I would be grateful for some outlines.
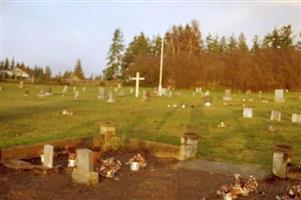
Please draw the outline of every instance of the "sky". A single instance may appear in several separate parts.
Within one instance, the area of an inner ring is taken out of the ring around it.
[[[214,35],[225,36],[238,35],[243,31],[249,44],[256,33],[261,38],[276,27],[291,24],[296,35],[301,31],[301,1],[285,1],[281,2],[269,1],[217,1],[213,2],[189,1],[163,1],[155,0],[141,1],[137,0],[127,1],[66,1],[28,1],[0,0],[1,12],[1,45],[0,51],[1,60],[14,57],[15,61],[22,62],[32,67],[36,65],[41,66],[51,66],[53,74],[73,69],[77,59],[81,59],[84,72],[87,77],[101,74],[106,65],[106,57],[111,43],[114,30],[119,26],[124,36],[124,44],[127,45],[133,37],[143,31],[147,36],[162,35],[174,25],[184,24],[196,19],[199,22],[203,40],[209,32]]]

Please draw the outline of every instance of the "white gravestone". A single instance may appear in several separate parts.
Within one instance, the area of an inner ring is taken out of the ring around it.
[[[99,99],[105,99],[105,88],[103,87],[99,87],[98,92],[99,90],[99,93],[97,97]]]
[[[206,107],[210,107],[211,106],[213,102],[213,98],[209,95],[208,95],[204,97],[204,104]]]
[[[74,96],[74,100],[78,100],[79,98],[79,90],[76,90]]]
[[[282,89],[276,89],[274,92],[274,101],[277,102],[284,102],[285,101],[284,96],[284,90]]]
[[[145,90],[144,89],[142,93],[142,97],[141,101],[147,101],[148,99],[147,95],[147,91]]]
[[[291,118],[292,123],[301,123],[301,114],[293,113],[292,116],[292,120]]]
[[[21,90],[24,86],[24,85],[23,81],[20,81],[19,84],[19,88],[21,88]]]
[[[196,95],[197,94],[201,94],[202,92],[202,88],[201,87],[197,87],[195,90]]]
[[[164,96],[168,96],[169,92],[170,91],[166,88],[161,88],[161,95]]]
[[[68,85],[65,85],[62,91],[62,95],[65,96],[67,92],[68,88]]]
[[[230,89],[226,89],[225,92],[224,97],[223,95],[223,100],[226,101],[231,101],[232,99],[231,94],[231,90]]]
[[[210,95],[210,91],[208,90],[206,90],[204,96],[209,96]]]
[[[141,80],[145,80],[145,78],[144,77],[140,77],[140,73],[138,71],[136,74],[136,77],[131,77],[130,80],[135,80],[136,81],[135,88],[135,97],[138,97],[139,95],[139,81]]]
[[[40,90],[40,94],[39,92],[38,97],[45,97],[45,93],[44,90]]]
[[[130,88],[130,94],[133,94],[134,92],[134,88]]]
[[[279,111],[274,111],[274,109],[271,113],[271,115],[270,119],[273,121],[281,121],[281,112]]]
[[[93,165],[93,158],[92,151],[88,149],[77,149],[76,152],[76,168],[72,173],[72,178],[74,182],[81,183],[89,185],[93,185],[98,183],[99,181],[98,173],[96,172],[94,172]]]
[[[243,118],[253,118],[253,109],[251,108],[243,108]]]
[[[52,145],[44,145],[43,156],[42,162],[43,166],[50,168],[53,168],[53,164],[54,150],[54,146]]]
[[[110,103],[116,102],[115,101],[113,97],[113,93],[111,90],[108,95],[108,99],[107,102]]]

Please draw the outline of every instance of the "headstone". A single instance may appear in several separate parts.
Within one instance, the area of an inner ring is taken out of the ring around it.
[[[223,95],[223,100],[226,101],[231,101],[232,99],[231,94],[231,90],[230,89],[226,89],[225,92],[224,97]]]
[[[276,148],[273,154],[273,164],[272,171],[275,176],[282,178],[286,178],[287,176],[287,169],[288,165],[291,161],[292,155],[292,151],[293,151],[291,147],[290,148],[286,148],[280,147],[282,148]],[[278,146],[277,144],[276,146]]]
[[[39,95],[38,93],[38,97],[45,97],[45,93],[44,90],[40,90]]]
[[[274,101],[277,102],[284,102],[285,101],[284,96],[284,90],[282,89],[276,89],[274,92]]]
[[[86,87],[82,87],[82,91],[83,93],[86,92]]]
[[[259,91],[258,94],[258,98],[261,99],[262,99],[262,91]]]
[[[78,100],[79,98],[79,90],[76,90],[74,96],[74,100]]]
[[[73,91],[74,93],[78,90],[77,89],[74,85],[73,87]]]
[[[24,85],[23,81],[20,81],[19,84],[19,88],[21,88],[21,90],[24,86]]]
[[[173,91],[172,90],[168,90],[168,97],[173,97]]]
[[[161,88],[161,96],[168,96],[168,94],[169,92],[167,88]]]
[[[93,165],[93,158],[92,151],[88,149],[77,149],[76,152],[76,168],[73,172],[72,170],[72,178],[74,182],[89,185],[93,185],[98,183],[99,181],[98,173],[96,172],[94,172]]]
[[[253,109],[251,108],[245,107],[247,108],[243,108],[243,118],[253,118]]]
[[[108,99],[107,102],[110,103],[116,102],[115,101],[113,97],[113,93],[111,90],[108,95]]]
[[[206,90],[204,96],[209,96],[210,95],[210,91],[208,90]]]
[[[273,157],[273,168],[272,170],[274,175],[276,175],[278,177],[282,178],[286,178],[287,168],[287,162],[285,162],[283,158],[284,158],[284,153],[280,152],[274,152]]]
[[[99,90],[99,93],[97,97],[99,99],[105,99],[105,88],[103,87],[99,87],[98,92]]]
[[[140,73],[138,71],[136,74],[136,77],[131,77],[130,80],[135,80],[136,81],[135,92],[135,97],[137,98],[139,95],[139,81],[141,80],[145,80],[145,78],[144,77],[140,77]]]
[[[293,124],[294,123],[301,123],[301,114],[293,113],[292,116],[291,120]]]
[[[47,145],[49,144],[45,145],[44,144],[43,159],[43,166],[50,168],[53,168],[53,164],[54,150],[54,146],[52,145]]]
[[[142,97],[141,101],[147,101],[148,100],[147,91],[145,90],[144,89],[142,93]]]
[[[195,93],[197,94],[201,94],[202,92],[202,88],[200,87],[196,87]]]
[[[276,111],[272,110],[270,119],[273,121],[279,121],[280,123],[281,119],[281,112],[280,111]]]
[[[45,96],[52,96],[52,89],[50,87],[46,93],[45,91]]]
[[[198,137],[196,134],[192,133],[185,133],[181,138],[181,142],[179,152],[179,160],[184,160],[188,159],[193,158],[195,157],[197,153],[198,143]]]
[[[110,134],[111,135],[115,135],[116,133],[116,127],[112,126],[106,126],[102,125],[101,127],[100,125],[100,134],[103,135]]]
[[[247,90],[246,90],[245,94],[248,95],[249,95],[253,92],[249,89]]]
[[[122,87],[121,83],[118,83],[117,85],[117,89],[120,90]]]
[[[134,92],[134,88],[130,88],[130,94],[133,94]]]
[[[68,85],[65,85],[62,91],[62,95],[65,96],[67,92],[68,88]]]
[[[209,95],[205,96],[204,97],[204,104],[206,107],[210,107],[211,106],[213,102],[213,98]]]

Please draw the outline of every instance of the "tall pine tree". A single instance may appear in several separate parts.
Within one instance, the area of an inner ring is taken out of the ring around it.
[[[117,28],[114,33],[113,36],[112,43],[109,50],[107,60],[107,66],[105,70],[103,71],[104,75],[104,78],[108,80],[117,79],[121,77],[122,73],[122,60],[124,48],[123,41],[123,36],[121,31],[120,28]]]
[[[77,76],[77,77],[81,79],[85,79],[84,74],[82,68],[82,67],[80,59],[78,59],[76,64],[74,70],[73,74]]]

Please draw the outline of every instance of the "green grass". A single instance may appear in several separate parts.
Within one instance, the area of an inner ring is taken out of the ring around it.
[[[40,89],[48,89],[47,85],[26,85],[30,90],[30,97],[23,97],[23,89],[19,89],[17,84],[1,83],[4,88],[2,102],[3,106],[0,112],[0,148],[68,138],[75,138],[85,136],[97,135],[101,124],[110,123],[116,126],[118,130],[118,134],[133,137],[173,144],[179,144],[179,137],[184,133],[189,131],[197,133],[201,138],[199,144],[199,157],[214,160],[225,160],[236,163],[250,163],[257,164],[265,168],[270,168],[272,157],[272,145],[276,143],[288,143],[294,146],[296,155],[294,157],[300,164],[301,156],[301,125],[290,123],[291,113],[296,112],[301,114],[301,101],[296,99],[301,93],[285,93],[286,103],[273,103],[273,93],[264,93],[263,98],[268,99],[270,103],[262,103],[256,94],[246,95],[242,93],[232,93],[233,101],[224,105],[221,99],[223,91],[212,91],[211,94],[214,99],[212,108],[203,107],[203,98],[199,96],[192,97],[192,91],[186,90],[181,90],[182,96],[166,97],[153,97],[147,102],[143,102],[129,94],[129,88],[124,88],[126,96],[120,97],[115,96],[116,102],[112,104],[96,99],[98,88],[94,86],[87,87],[86,93],[80,92],[80,100],[74,101],[70,86],[67,96],[60,96],[63,86],[52,86],[53,96],[39,99],[37,95]],[[254,119],[242,119],[242,108],[243,104],[253,107]],[[273,109],[282,111],[282,122],[269,121],[270,113]],[[193,104],[195,108],[168,108],[167,104]],[[63,109],[71,109],[75,115],[71,117],[64,116],[61,113]],[[272,133],[267,130],[268,124],[272,124],[278,129]],[[227,125],[224,129],[216,127],[222,121]],[[253,98],[253,102],[242,102],[243,98]]]

